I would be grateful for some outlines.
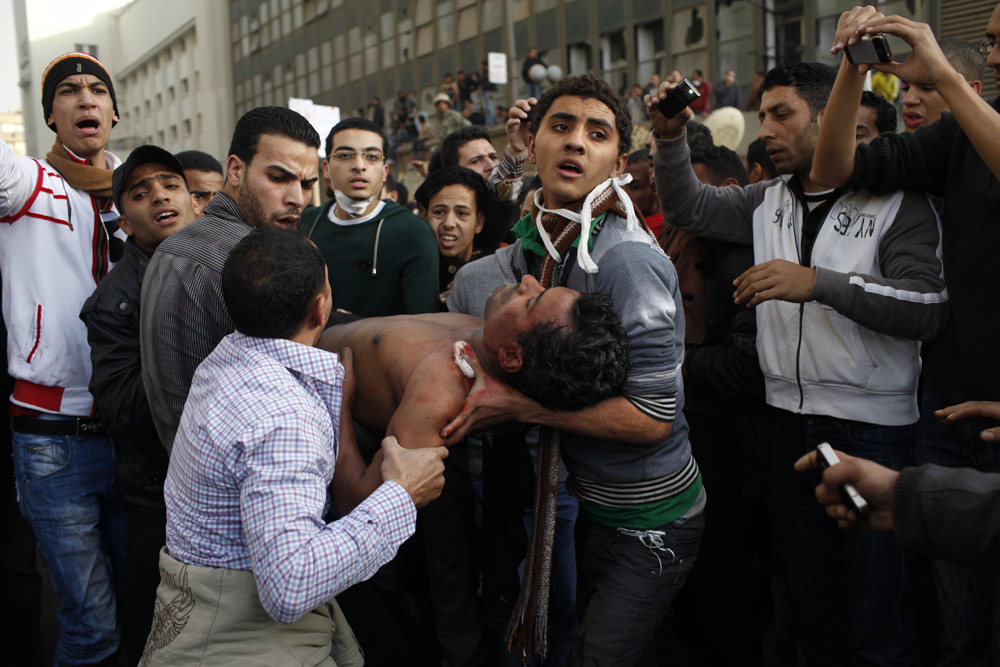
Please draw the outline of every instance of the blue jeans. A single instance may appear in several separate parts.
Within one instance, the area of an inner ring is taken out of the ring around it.
[[[882,426],[833,418],[801,415],[780,411],[777,418],[772,459],[772,491],[777,557],[786,577],[792,622],[809,665],[922,665],[916,623],[911,559],[897,546],[891,533],[840,530],[816,499],[814,490],[820,479],[819,470],[800,474],[792,468],[795,461],[823,441],[850,455],[864,457],[896,470],[912,464],[915,426]]]
[[[941,624],[940,665],[1000,665],[1000,577],[975,570],[955,563],[935,559],[932,564],[940,608]],[[981,431],[996,424],[988,420],[976,419],[963,424],[947,425],[932,414],[950,403],[938,392],[927,385],[924,392],[917,437],[916,464],[932,463],[949,467],[969,467],[986,472],[1000,472],[1000,444],[980,440]]]
[[[528,84],[528,97],[535,97],[536,99],[540,99],[542,92],[542,88],[541,84],[533,83]]]
[[[120,644],[112,572],[108,557],[111,546],[121,550],[125,543],[124,513],[114,504],[114,446],[111,437],[72,437],[31,435],[12,431],[13,455],[19,505],[22,513],[33,529],[51,573],[53,587],[61,602],[57,615],[61,626],[54,666],[96,664],[115,653]]]
[[[677,593],[683,586],[696,560],[705,520],[703,511],[661,527],[663,533],[663,550],[650,548],[648,537],[644,540],[591,520],[583,511],[577,522],[584,529],[576,534],[582,543],[578,564],[578,605],[584,610],[579,630],[567,665],[595,667],[635,665],[655,654],[655,632]]]
[[[565,480],[558,484],[555,529],[552,554],[549,608],[548,652],[545,665],[561,666],[565,664],[576,636],[578,625],[576,603],[577,572],[574,531],[579,511],[579,503],[567,490]],[[515,667],[523,664],[515,654],[506,650],[506,633],[500,633],[500,665]],[[529,536],[534,515],[532,506],[525,507],[524,522],[525,529]],[[529,665],[535,667],[539,664],[537,654],[532,653]],[[524,562],[518,570],[523,582]]]

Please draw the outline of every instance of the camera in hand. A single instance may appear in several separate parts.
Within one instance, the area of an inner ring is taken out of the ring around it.
[[[892,53],[885,35],[884,34],[862,36],[855,44],[846,46],[846,54],[851,64],[876,64],[892,62]]]
[[[658,110],[668,119],[672,119],[701,95],[691,82],[686,78],[669,91],[664,99],[657,103]]]

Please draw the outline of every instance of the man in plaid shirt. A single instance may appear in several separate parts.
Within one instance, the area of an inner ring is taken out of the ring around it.
[[[222,274],[222,295],[238,332],[226,337],[196,371],[175,442],[165,488],[168,519],[167,544],[160,557],[161,576],[153,627],[146,647],[144,665],[193,665],[225,663],[336,665],[362,664],[357,642],[332,596],[369,576],[390,559],[415,528],[415,510],[441,494],[444,447],[407,451],[388,437],[374,465],[365,467],[353,439],[350,418],[353,384],[349,350],[342,366],[337,356],[314,348],[331,312],[330,288],[322,255],[304,236],[284,230],[261,227],[242,240],[231,253]],[[323,521],[330,481],[341,519],[328,524]]]

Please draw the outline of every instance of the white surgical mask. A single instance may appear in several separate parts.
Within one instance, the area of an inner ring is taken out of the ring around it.
[[[335,197],[338,207],[348,213],[351,217],[356,218],[364,214],[376,197],[375,195],[366,199],[353,199],[338,190],[334,190]]]

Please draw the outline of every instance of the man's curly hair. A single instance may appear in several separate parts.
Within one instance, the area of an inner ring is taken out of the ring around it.
[[[632,118],[624,98],[604,80],[592,75],[585,74],[563,78],[542,94],[530,116],[530,134],[536,135],[541,122],[556,99],[563,96],[575,96],[587,99],[593,98],[607,106],[615,116],[619,155],[627,155],[631,146],[632,134]]]
[[[568,328],[552,323],[542,323],[519,335],[517,341],[522,350],[523,362],[521,371],[508,377],[509,384],[529,398],[549,408],[572,411],[583,409],[619,394],[628,372],[630,346],[625,331],[609,297],[601,293],[582,294],[570,309],[570,324]]]

